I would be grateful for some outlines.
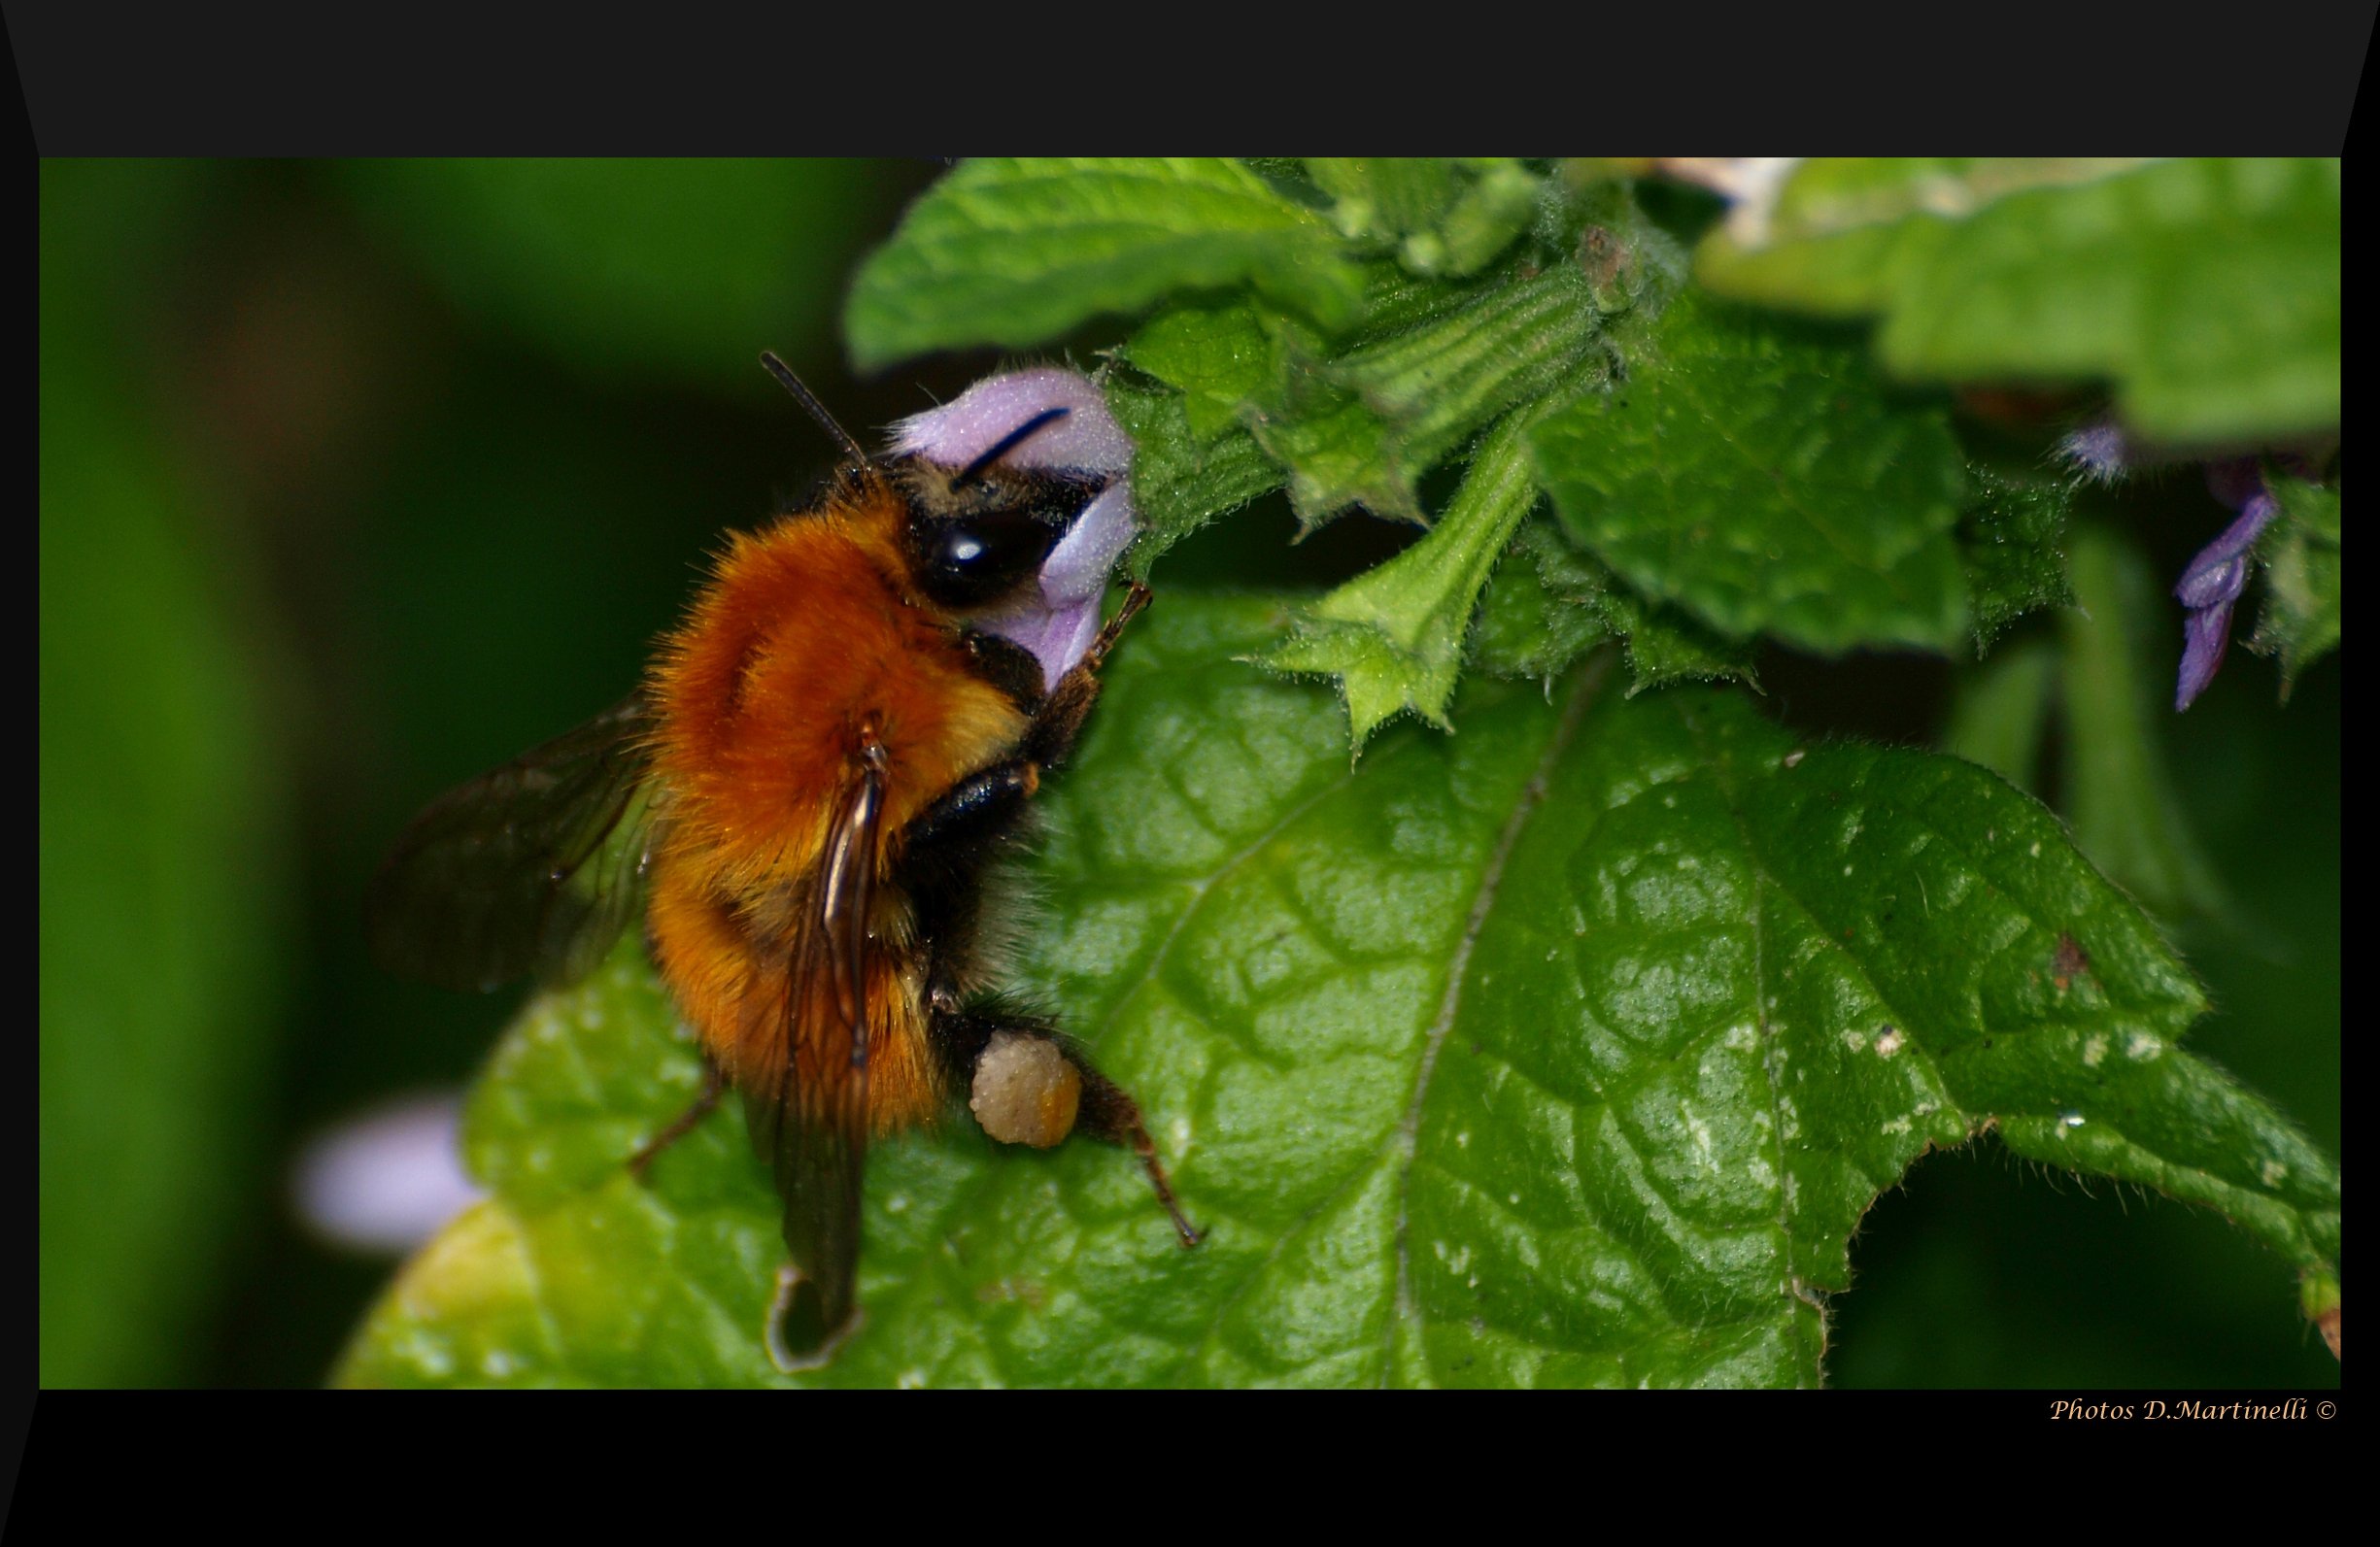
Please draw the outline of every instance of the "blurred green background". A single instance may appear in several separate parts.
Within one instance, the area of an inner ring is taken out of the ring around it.
[[[716,537],[802,493],[832,453],[754,361],[771,346],[861,434],[958,390],[990,357],[944,357],[867,383],[847,374],[833,325],[851,267],[938,169],[929,162],[45,163],[40,185],[40,1027],[41,1375],[44,1385],[313,1385],[391,1266],[316,1244],[288,1206],[292,1160],[309,1137],[383,1098],[467,1082],[515,998],[462,998],[384,979],[364,958],[357,916],[363,882],[405,820],[434,793],[616,701],[683,603]],[[1855,1252],[1860,1291],[1840,1300],[1833,1372],[1844,1384],[2335,1384],[2337,1367],[2298,1320],[2285,1269],[2219,1221],[2020,1167],[1989,1143],[1925,1161],[1877,1208]],[[2319,666],[2279,712],[2268,667],[2237,655],[2205,701],[2166,728],[2184,799],[2239,903],[2271,936],[2252,947],[2208,925],[2181,932],[2220,1005],[2196,1040],[2338,1151],[2337,660]],[[1762,666],[1778,711],[1808,725],[1916,739],[1938,729],[1951,673],[1940,663],[1777,659]],[[1375,522],[1343,521],[1290,555],[1286,511],[1269,506],[1167,556],[1158,583],[1330,581],[1364,566],[1398,540]],[[2183,478],[2125,507],[2166,573],[2221,523]]]

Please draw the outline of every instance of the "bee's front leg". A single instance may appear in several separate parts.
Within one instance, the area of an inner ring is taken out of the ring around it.
[[[1006,831],[1026,803],[1037,794],[1042,774],[1071,755],[1102,688],[1098,673],[1125,625],[1149,603],[1148,588],[1135,584],[1122,606],[1095,639],[1080,661],[1066,673],[1037,706],[1015,757],[968,776],[917,815],[902,831],[903,851],[920,857],[962,848]],[[969,645],[985,662],[987,681],[1038,667],[1026,652],[993,636],[969,636]]]
[[[1086,653],[1081,665],[1095,673],[1101,669],[1125,626],[1148,606],[1153,594],[1146,585],[1137,581],[1130,583],[1125,600],[1114,617],[1107,621]]]
[[[1042,768],[1054,766],[1071,755],[1089,714],[1098,699],[1102,686],[1099,674],[1124,627],[1148,605],[1152,593],[1145,585],[1133,584],[1122,606],[1102,629],[1078,662],[1060,677],[1038,708],[1023,742],[1022,755]]]

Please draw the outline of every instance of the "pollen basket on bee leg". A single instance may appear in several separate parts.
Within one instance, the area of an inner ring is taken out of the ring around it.
[[[1074,1128],[1083,1084],[1079,1072],[1050,1039],[1012,1031],[995,1033],[976,1063],[969,1105],[985,1132],[997,1141],[1049,1149],[1065,1139]]]

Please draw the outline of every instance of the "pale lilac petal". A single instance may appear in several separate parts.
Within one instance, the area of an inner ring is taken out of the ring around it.
[[[1054,407],[1068,410],[1008,453],[1003,460],[1018,466],[1077,470],[1112,480],[1105,489],[1092,500],[1051,553],[1040,573],[1039,600],[1003,614],[974,619],[974,626],[1017,643],[1040,660],[1047,689],[1083,657],[1100,627],[1100,606],[1116,561],[1138,533],[1138,515],[1128,480],[1133,443],[1112,417],[1097,385],[1071,369],[1043,367],[987,379],[940,408],[901,420],[894,429],[895,449],[948,465],[963,465],[996,445],[1018,425]]]
[[[338,1245],[364,1252],[398,1254],[410,1251],[482,1194],[462,1166],[459,1137],[460,1098],[451,1093],[398,1099],[350,1119],[312,1141],[299,1158],[293,1184],[298,1214],[318,1234]]]
[[[1078,469],[1108,476],[1129,472],[1133,443],[1110,415],[1099,387],[1080,373],[1058,367],[1041,367],[989,378],[976,384],[949,403],[900,421],[892,428],[895,451],[949,465],[964,466],[1028,420],[1054,407],[1069,410],[1009,453],[1004,460],[1018,466]]]
[[[1088,504],[1072,527],[1050,554],[1041,573],[1041,590],[1051,603],[1059,604],[1096,598],[1103,595],[1115,563],[1138,533],[1137,515],[1128,481],[1119,480]]]
[[[2116,420],[2112,417],[2077,428],[2060,440],[2057,454],[2071,467],[2080,480],[2111,486],[2139,470],[2139,454]]]

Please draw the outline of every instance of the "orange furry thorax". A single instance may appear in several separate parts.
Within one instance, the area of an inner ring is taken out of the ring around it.
[[[971,671],[952,619],[905,586],[897,546],[903,511],[898,498],[879,486],[814,515],[788,517],[759,534],[735,534],[688,619],[663,645],[650,681],[659,720],[654,760],[670,792],[671,847],[699,849],[733,888],[797,879],[817,861],[832,802],[850,777],[865,727],[871,727],[887,753],[885,831],[890,835],[961,778],[1015,747],[1028,722],[1022,709]]]

